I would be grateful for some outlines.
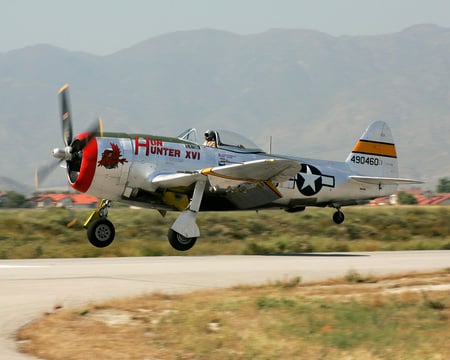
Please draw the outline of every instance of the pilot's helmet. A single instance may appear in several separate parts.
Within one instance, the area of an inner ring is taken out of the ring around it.
[[[205,139],[209,141],[215,141],[216,139],[215,132],[211,130],[207,130],[204,135],[205,135]]]

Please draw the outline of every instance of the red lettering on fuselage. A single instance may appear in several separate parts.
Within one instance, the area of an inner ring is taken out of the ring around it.
[[[159,155],[173,157],[181,157],[181,150],[177,149],[165,147],[163,141],[158,139],[152,139],[146,138],[144,139],[136,137],[135,140],[135,155],[138,155],[139,151],[141,147],[145,148],[145,156],[149,156],[150,153],[154,155]]]
[[[181,155],[181,151],[178,149],[169,148],[165,147],[158,147],[152,146],[151,149],[151,153],[156,155],[160,155],[174,157],[180,157]]]
[[[150,141],[147,137],[144,141],[144,143],[140,142],[138,137],[136,137],[135,140],[135,155],[138,155],[139,149],[140,147],[144,147],[146,150],[146,151],[145,155],[149,156]]]
[[[158,146],[163,146],[163,141],[158,139],[151,139],[150,142],[151,145]]]
[[[185,158],[187,159],[200,160],[200,152],[195,151],[191,151],[187,150],[186,153],[186,154]]]

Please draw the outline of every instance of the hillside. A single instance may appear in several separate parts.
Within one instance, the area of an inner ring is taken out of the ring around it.
[[[98,56],[56,48],[49,45],[39,45],[0,54],[0,115],[2,126],[0,133],[0,176],[7,176],[28,185],[33,185],[34,166],[51,159],[50,150],[62,144],[58,112],[57,91],[62,84],[70,83],[75,132],[83,131],[98,114],[103,116],[106,130],[175,135],[188,127],[207,128],[226,128],[241,132],[266,149],[272,134],[274,152],[338,160],[344,159],[364,129],[373,120],[385,120],[390,124],[398,147],[401,176],[419,178],[425,181],[428,188],[434,188],[438,178],[449,175],[447,167],[450,147],[450,89],[450,29],[431,25],[418,25],[398,33],[376,36],[351,36],[333,37],[316,31],[275,29],[259,34],[244,36],[210,29],[172,33],[153,38],[108,56]],[[47,185],[64,184],[64,170],[59,170]]]

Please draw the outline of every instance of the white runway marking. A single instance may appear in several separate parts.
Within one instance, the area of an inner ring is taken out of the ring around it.
[[[0,270],[2,269],[6,269],[23,268],[41,268],[46,266],[30,265],[0,265]]]

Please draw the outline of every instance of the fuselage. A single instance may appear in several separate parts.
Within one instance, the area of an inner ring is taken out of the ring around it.
[[[152,178],[161,174],[198,172],[206,168],[246,162],[254,160],[273,158],[290,159],[298,161],[301,165],[300,171],[289,180],[274,184],[282,197],[260,207],[277,207],[295,211],[307,206],[340,206],[356,204],[372,198],[391,194],[397,186],[382,186],[356,183],[348,178],[353,174],[347,163],[268,154],[259,150],[251,150],[235,146],[220,146],[216,148],[204,146],[194,142],[181,139],[147,135],[108,134],[94,139],[83,151],[82,161],[79,171],[72,172],[68,182],[76,189],[106,199],[131,203],[163,210],[183,210],[187,205],[192,194],[194,185],[160,189],[152,182]],[[246,209],[245,205],[230,202],[226,191],[214,189],[211,185],[206,187],[202,202],[201,210],[235,210]]]
[[[345,221],[341,206],[357,204],[379,196],[392,194],[398,184],[418,184],[418,180],[398,178],[398,163],[395,145],[389,126],[384,121],[376,121],[370,124],[353,147],[344,162],[329,161],[279,155],[267,154],[251,141],[240,134],[224,130],[208,130],[203,133],[205,140],[203,144],[198,141],[197,131],[193,128],[188,129],[177,137],[166,137],[150,135],[103,134],[101,118],[87,131],[73,138],[71,116],[68,98],[68,84],[60,88],[61,120],[65,148],[55,148],[52,153],[60,162],[65,161],[69,184],[75,189],[101,198],[97,208],[93,210],[84,224],[89,241],[96,247],[102,248],[111,244],[115,236],[115,227],[107,218],[111,201],[118,201],[157,209],[163,215],[170,210],[176,210],[180,213],[170,227],[167,236],[172,248],[183,252],[192,248],[201,234],[197,221],[197,213],[202,210],[242,210],[268,208],[283,208],[289,212],[303,211],[307,206],[329,206],[335,208],[333,220],[337,225]],[[36,177],[49,171],[41,170]]]

